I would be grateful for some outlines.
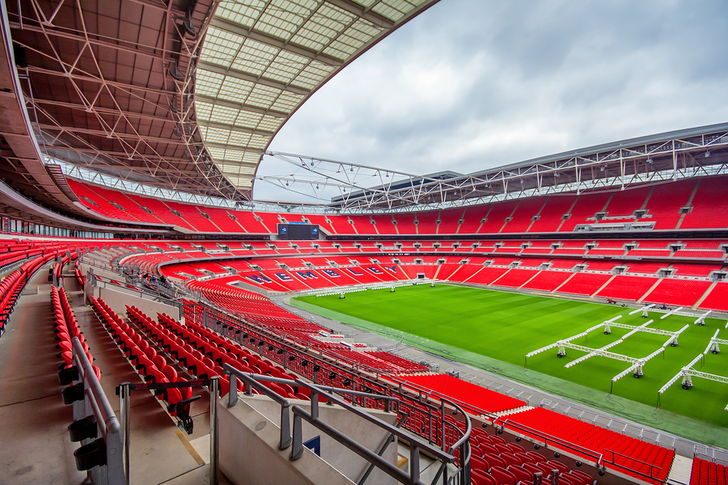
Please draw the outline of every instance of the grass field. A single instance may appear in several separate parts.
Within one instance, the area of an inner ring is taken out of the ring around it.
[[[323,315],[395,338],[455,360],[462,361],[567,397],[635,419],[645,418],[651,425],[693,438],[695,430],[679,430],[691,426],[715,431],[719,445],[728,446],[728,411],[724,410],[728,400],[728,385],[697,378],[693,379],[695,387],[689,391],[681,389],[679,380],[661,397],[660,410],[655,410],[658,389],[704,349],[717,328],[725,327],[725,320],[708,319],[704,327],[692,325],[694,318],[673,315],[660,321],[661,312],[649,314],[655,321],[650,327],[675,331],[688,323],[691,327],[680,336],[678,347],[669,347],[645,366],[643,378],[625,377],[614,385],[613,395],[609,395],[611,378],[628,367],[629,363],[596,356],[566,370],[564,364],[581,356],[583,352],[569,349],[566,358],[556,358],[556,348],[530,358],[524,370],[524,357],[526,353],[581,332],[602,321],[623,314],[620,323],[639,325],[645,321],[640,314],[626,315],[633,309],[594,303],[449,285],[399,287],[393,294],[388,290],[371,290],[347,294],[344,300],[335,295],[323,297],[308,296],[298,298],[292,303]],[[655,334],[637,333],[609,350],[636,358],[647,356],[662,345],[669,337]],[[710,354],[695,368],[705,372],[728,376],[728,348],[719,355]],[[601,347],[622,337],[629,330],[614,328],[609,336],[598,330],[574,342],[592,348]],[[676,415],[682,415],[714,425],[706,428]],[[728,330],[722,330],[720,337],[728,339]],[[584,387],[602,392],[589,393]],[[614,399],[615,395],[626,399]]]

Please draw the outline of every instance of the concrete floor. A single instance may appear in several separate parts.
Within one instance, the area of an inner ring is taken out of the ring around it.
[[[80,484],[87,475],[76,470],[73,452],[79,445],[70,441],[66,427],[72,422],[72,410],[62,402],[60,385],[56,374],[60,361],[55,344],[50,305],[50,287],[47,281],[48,267],[44,267],[32,278],[18,302],[6,332],[0,340],[0,462],[0,485],[21,484]],[[189,437],[175,426],[174,422],[157,400],[148,391],[139,391],[133,394],[131,417],[132,423],[131,448],[132,484],[162,484],[188,485],[208,483],[208,465],[189,441],[209,434],[207,391],[201,390],[195,393],[205,396],[192,407],[196,433]],[[123,382],[140,382],[139,377],[83,301],[83,294],[70,274],[64,278],[64,285],[80,325],[102,374],[102,385],[114,409],[118,415],[119,403],[114,387]]]
[[[69,440],[67,429],[72,420],[72,408],[63,404],[60,385],[56,373],[60,362],[55,344],[52,319],[50,315],[50,294],[46,265],[30,281],[17,303],[6,332],[0,340],[0,444],[0,484],[56,484],[79,483],[85,478],[85,474],[76,470],[72,452],[78,445]]]

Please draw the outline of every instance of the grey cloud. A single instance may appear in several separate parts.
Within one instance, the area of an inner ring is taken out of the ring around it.
[[[271,149],[364,163],[419,173],[448,169],[466,172],[575,148],[642,135],[728,120],[728,67],[723,50],[728,43],[728,18],[725,0],[581,1],[559,0],[525,1],[443,0],[354,62],[309,100],[279,133]],[[262,172],[275,173],[275,163],[265,162]]]

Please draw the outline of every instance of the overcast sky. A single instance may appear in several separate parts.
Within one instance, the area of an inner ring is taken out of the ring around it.
[[[447,169],[467,172],[620,139],[728,121],[728,2],[724,0],[443,0],[360,57],[315,94],[280,131],[270,149],[373,165],[421,174]],[[283,194],[264,183],[256,183],[256,199],[283,198]],[[260,174],[290,172],[278,163],[265,161]]]

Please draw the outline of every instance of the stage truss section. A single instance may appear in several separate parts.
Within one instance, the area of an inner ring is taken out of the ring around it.
[[[714,374],[697,370],[695,367],[698,363],[703,362],[709,352],[716,355],[720,353],[720,345],[728,345],[728,339],[721,339],[717,337],[721,329],[717,329],[703,352],[699,354],[666,383],[658,392],[658,405],[661,397],[677,380],[682,379],[681,386],[684,390],[689,390],[694,386],[692,377],[694,377],[724,384],[728,384],[728,376]],[[728,411],[728,403],[723,410]],[[728,328],[728,322],[725,327]]]
[[[628,368],[614,376],[611,380],[611,385],[631,373],[637,378],[644,376],[644,366],[652,359],[663,353],[668,346],[677,346],[679,342],[679,336],[688,329],[688,324],[676,331],[670,331],[648,327],[655,321],[651,319],[639,326],[624,324],[616,322],[623,316],[620,315],[600,323],[580,333],[528,353],[525,357],[527,359],[551,349],[557,348],[557,357],[565,357],[568,349],[584,352],[585,354],[566,364],[564,368],[570,368],[594,357],[603,357],[631,364]],[[641,332],[667,336],[668,338],[663,345],[648,355],[638,358],[609,351],[609,349],[622,343],[630,337]],[[624,336],[599,348],[594,348],[574,343],[574,341],[598,329],[603,329],[604,334],[611,334],[613,328],[620,328],[629,330]],[[661,317],[665,318],[669,313]]]

